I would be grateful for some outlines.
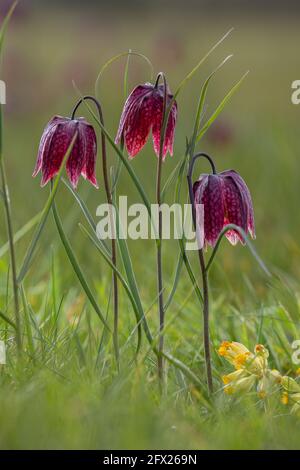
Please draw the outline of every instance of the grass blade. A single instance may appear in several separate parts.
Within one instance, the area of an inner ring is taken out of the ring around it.
[[[229,55],[222,61],[208,77],[205,81],[201,90],[196,116],[193,134],[191,141],[191,144],[189,150],[191,157],[192,157],[195,151],[195,148],[197,136],[199,130],[201,118],[203,114],[204,106],[208,88],[209,85],[211,80],[214,76],[227,62],[229,60],[232,58],[232,55]]]
[[[240,234],[244,240],[250,252],[261,268],[268,277],[271,277],[272,275],[262,260],[259,256],[254,247],[250,241],[244,230],[234,224],[229,224],[224,227],[219,236],[215,246],[210,257],[206,267],[206,272],[208,272],[213,262],[221,242],[227,232],[227,231],[234,230]]]
[[[10,319],[1,311],[0,312],[0,318],[2,319],[16,330],[16,328],[17,328],[15,323]]]
[[[83,274],[80,267],[72,248],[64,232],[62,224],[58,213],[56,207],[55,201],[53,199],[52,210],[53,214],[56,225],[63,245],[70,262],[79,281],[88,298],[94,309],[96,313],[106,328],[110,331],[110,328],[107,323],[101,311]]]
[[[64,178],[62,178],[62,181],[69,190],[75,199],[79,206],[85,218],[89,224],[95,234],[96,232],[96,224],[92,216],[85,203],[80,196]],[[102,240],[99,240],[100,243],[103,244],[103,247],[106,251],[109,256],[111,256],[111,253],[109,248],[106,243]]]
[[[198,135],[197,134],[196,142],[198,142],[217,118],[224,108],[227,103],[238,89],[249,72],[247,71],[241,78],[231,89],[224,98],[218,106],[214,112],[201,129]]]
[[[40,220],[34,234],[25,256],[17,279],[18,283],[22,282],[29,268],[36,246],[46,222],[49,213],[56,194],[61,177],[65,164],[72,150],[77,137],[77,132],[76,132],[70,144],[64,157],[62,162],[61,167],[54,182],[52,190],[42,211],[41,214]]]
[[[37,224],[40,219],[41,215],[41,212],[37,214],[31,219],[22,227],[15,234],[13,238],[14,244],[15,244],[19,241]],[[0,258],[4,256],[9,250],[9,244],[7,241],[0,249]]]

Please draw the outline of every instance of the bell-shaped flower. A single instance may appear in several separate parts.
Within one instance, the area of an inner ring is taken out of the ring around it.
[[[194,195],[194,201],[196,206],[202,204],[204,205],[204,239],[205,245],[215,245],[222,230],[229,224],[234,224],[243,230],[246,234],[250,233],[251,237],[255,239],[255,233],[253,207],[250,193],[246,184],[240,175],[233,170],[229,170],[216,174],[205,174],[201,175],[199,180],[195,182],[193,187]],[[228,230],[225,235],[234,246],[239,241],[243,244],[245,243],[242,235],[237,230]]]
[[[120,119],[120,123],[115,141],[118,144],[123,139],[130,158],[132,158],[143,148],[147,141],[150,132],[152,129],[153,143],[155,152],[159,157],[160,147],[160,139],[163,119],[164,101],[164,85],[154,85],[146,82],[146,84],[137,86],[131,93],[127,99]],[[177,104],[174,100],[169,114],[163,146],[162,153],[163,160],[167,153],[173,154],[173,148],[175,129],[177,117]],[[169,106],[173,97],[167,88],[167,100],[166,107]]]
[[[33,175],[36,176],[41,170],[42,174],[41,186],[45,185],[58,173],[63,162],[64,157],[76,133],[78,133],[72,149],[66,163],[66,169],[68,177],[73,187],[76,189],[80,175],[91,182],[96,187],[98,187],[95,172],[97,145],[96,135],[93,127],[83,118],[72,119],[64,117],[56,116],[47,124],[44,130],[39,147],[37,160]]]

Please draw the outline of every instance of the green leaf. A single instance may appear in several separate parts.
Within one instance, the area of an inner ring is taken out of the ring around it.
[[[229,224],[224,227],[219,236],[208,262],[206,266],[206,272],[208,272],[213,262],[221,242],[225,234],[230,230],[234,230],[238,232],[243,238],[247,247],[254,258],[258,264],[267,276],[271,277],[272,275],[262,260],[257,253],[254,247],[250,241],[244,230],[238,226],[234,224]]]
[[[92,216],[85,203],[80,196],[78,192],[74,190],[70,184],[63,178],[62,177],[62,181],[71,193],[75,199],[79,206],[85,218],[89,224],[92,229],[95,234],[96,232],[96,224]],[[99,242],[103,244],[103,247],[106,251],[109,256],[111,256],[111,252],[109,247],[107,245],[103,240],[99,240]]]
[[[0,61],[2,57],[2,52],[4,41],[6,31],[8,24],[15,9],[18,3],[18,1],[15,1],[10,8],[7,14],[2,23],[0,30]]]
[[[17,280],[19,284],[22,282],[29,268],[35,249],[40,237],[45,224],[53,202],[56,194],[61,177],[65,164],[73,148],[75,141],[77,137],[77,132],[76,132],[71,142],[63,159],[61,166],[54,183],[53,188],[41,213],[41,217],[30,244],[25,255]]]
[[[0,312],[0,318],[2,318],[2,319],[16,330],[17,328],[15,323],[10,319],[1,311]]]
[[[197,136],[196,141],[197,142],[202,138],[209,128],[217,118],[233,95],[239,88],[245,78],[248,74],[248,70],[241,78],[231,89],[224,98],[218,106],[214,112],[201,129]]]
[[[222,36],[220,40],[218,40],[204,56],[198,63],[186,76],[180,83],[176,90],[174,94],[174,101],[176,98],[181,90],[186,84],[193,76],[203,64],[215,49],[230,35],[233,30],[233,28],[230,29],[230,30],[226,32],[224,36]]]
[[[201,118],[203,114],[204,106],[208,88],[209,84],[211,80],[214,76],[227,62],[227,61],[231,59],[232,55],[229,55],[222,61],[208,77],[205,81],[201,90],[199,101],[197,109],[195,122],[193,134],[189,150],[191,157],[194,155],[197,136],[199,129]]]
[[[22,227],[15,234],[13,240],[15,245],[18,241],[19,241],[37,224],[40,219],[41,215],[41,212],[37,214],[31,219]],[[0,258],[6,254],[9,250],[9,244],[7,241],[0,249]]]
[[[55,222],[63,245],[65,249],[67,255],[75,273],[80,283],[95,311],[98,316],[106,328],[110,331],[110,328],[107,323],[102,312],[97,303],[87,282],[83,273],[82,272],[78,262],[71,246],[66,235],[65,235],[61,221],[58,213],[56,207],[54,199],[52,205],[52,210],[54,217]]]
[[[102,247],[99,243],[99,240],[94,238],[83,225],[79,224],[80,229],[84,232],[94,245],[102,256],[106,262],[117,275],[128,296],[134,310],[135,315],[139,322],[143,320],[144,329],[149,342],[152,342],[152,337],[149,328],[147,327],[146,320],[140,317],[140,312],[130,288],[123,276],[116,266],[112,262],[111,258],[106,254]]]

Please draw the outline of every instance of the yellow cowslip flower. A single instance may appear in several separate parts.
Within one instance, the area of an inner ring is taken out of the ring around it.
[[[255,354],[251,353],[243,344],[236,342],[223,341],[220,346],[218,351],[219,355],[223,357],[234,366],[236,370],[244,368],[253,373],[262,375],[263,371],[267,367],[268,351],[263,345],[256,345],[254,350]]]
[[[244,370],[240,369],[229,374],[222,376],[222,380],[225,386],[226,385],[227,385],[240,379],[245,376],[246,372]]]
[[[243,344],[237,342],[223,341],[220,346],[218,351],[219,355],[223,357],[235,367],[235,371],[222,377],[224,385],[224,391],[229,394],[249,391],[256,383],[257,387],[257,392],[260,398],[265,398],[275,384],[281,382],[281,374],[276,370],[271,371],[268,367],[268,360],[269,352],[263,345],[257,344],[254,349],[254,353],[250,352]]]
[[[273,370],[270,370],[270,374],[275,383],[280,384],[281,384],[282,377],[279,371],[275,369],[271,369]]]
[[[227,385],[225,385],[224,390],[225,393],[229,394],[233,394],[239,392],[243,393],[248,392],[249,392],[255,383],[256,379],[256,378],[253,374],[234,381],[232,381]]]
[[[281,396],[281,403],[285,405],[288,405],[289,401],[289,396],[287,392],[285,391],[284,391]]]
[[[288,404],[292,404],[291,412],[292,414],[296,414],[300,416],[300,385],[293,379],[287,376],[283,376],[281,379],[281,384],[284,389],[283,395],[282,395],[281,399],[282,403],[286,405]]]
[[[300,376],[300,368],[298,368],[295,373],[297,376]]]
[[[219,355],[223,357],[238,369],[246,363],[247,359],[254,355],[250,352],[245,346],[240,343],[236,342],[223,341],[220,346],[218,351]]]

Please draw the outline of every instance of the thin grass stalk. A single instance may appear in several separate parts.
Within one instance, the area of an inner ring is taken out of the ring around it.
[[[2,190],[6,221],[10,256],[11,269],[11,273],[13,289],[14,308],[15,318],[15,337],[18,353],[20,356],[22,349],[21,324],[19,302],[17,275],[16,258],[14,242],[14,236],[10,201],[9,190],[7,182],[4,162],[3,155],[3,140],[2,117],[2,107],[0,107],[0,166]]]

